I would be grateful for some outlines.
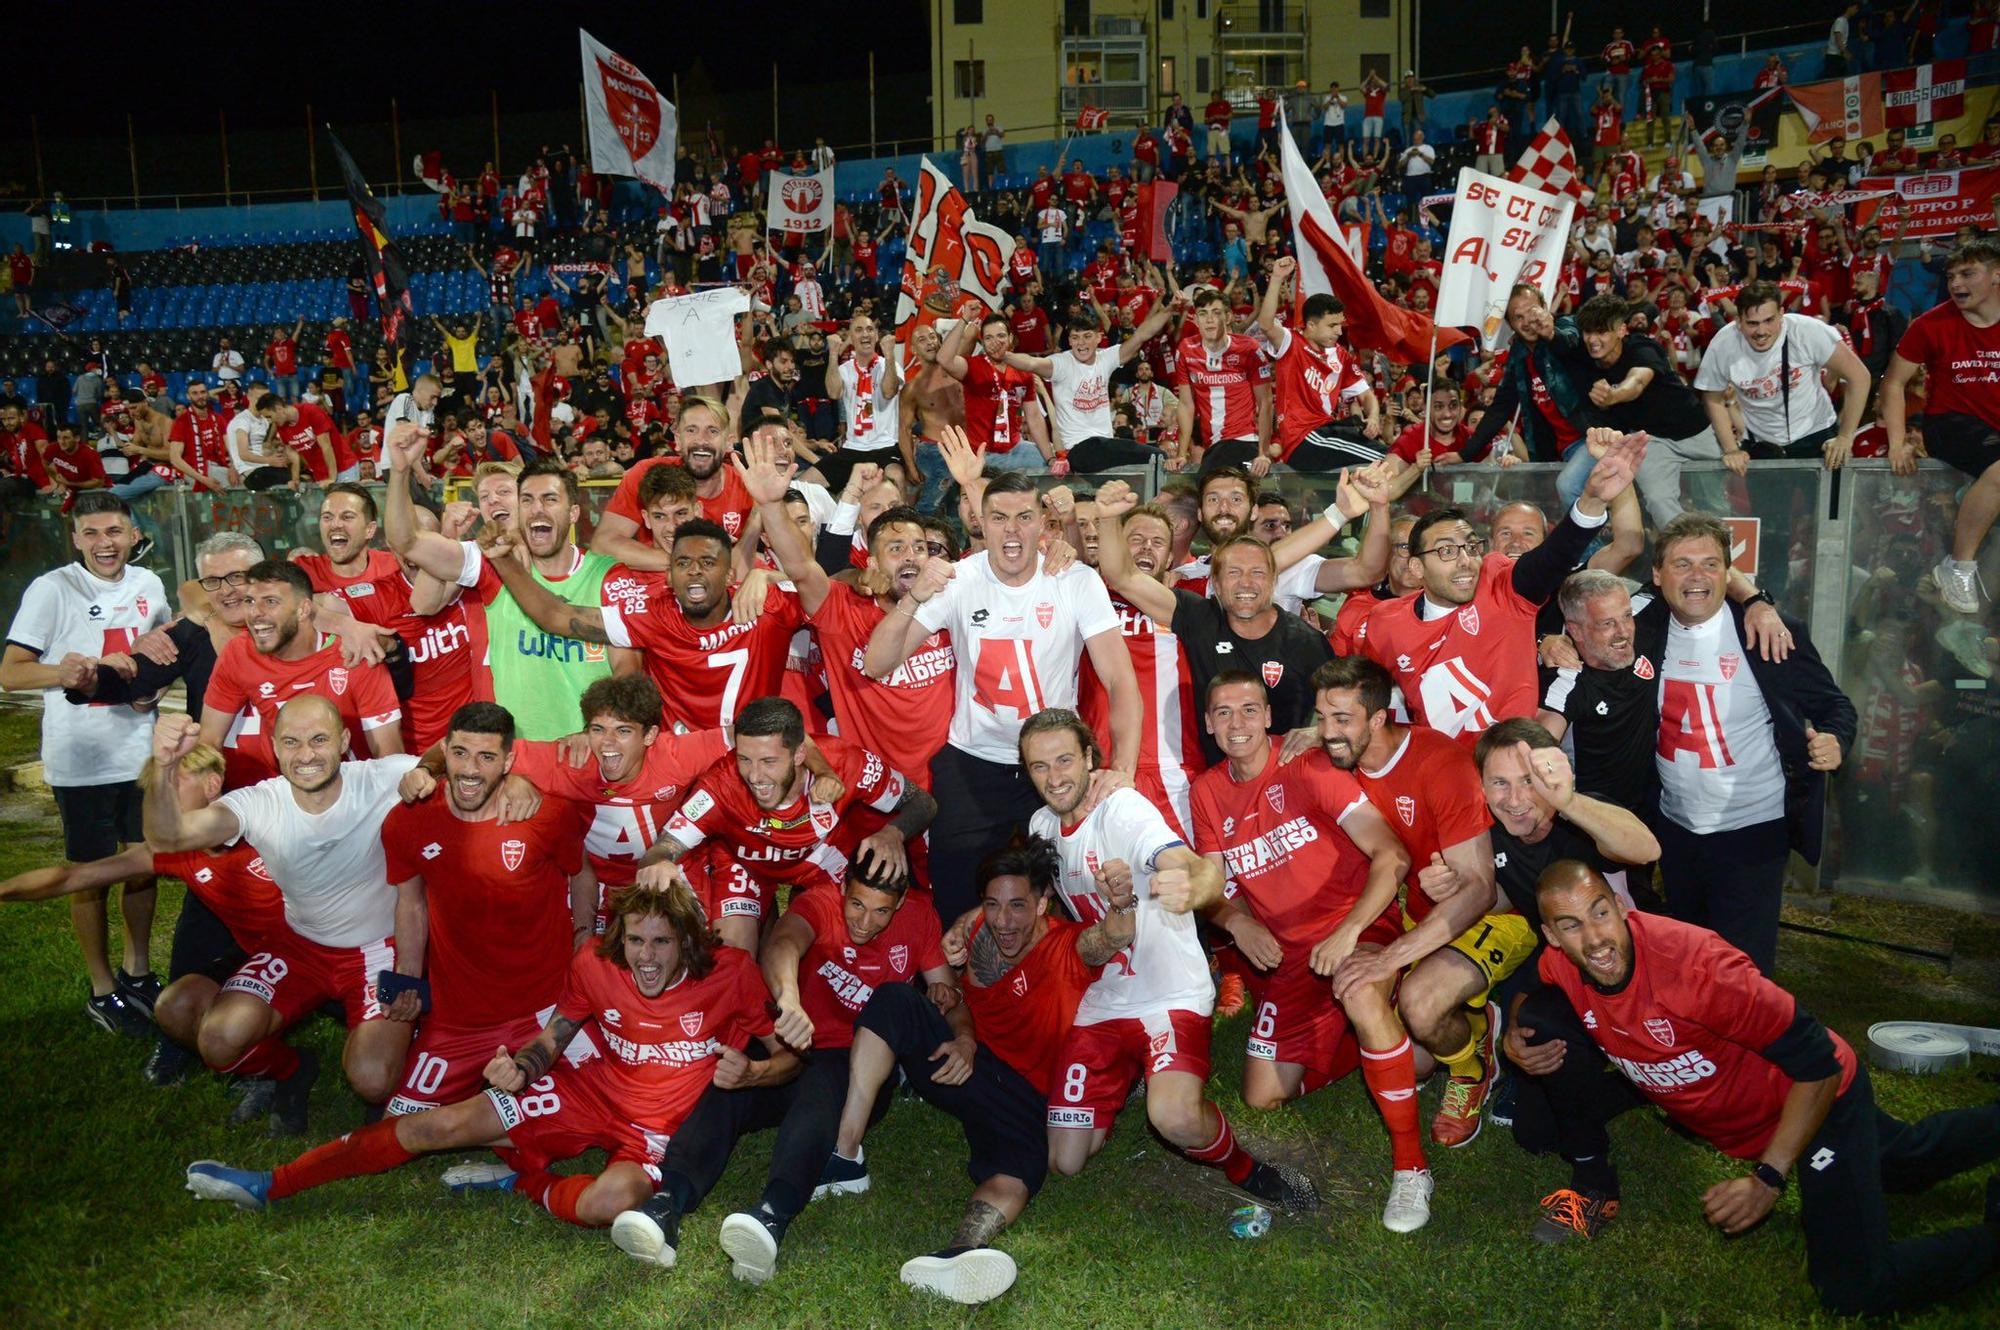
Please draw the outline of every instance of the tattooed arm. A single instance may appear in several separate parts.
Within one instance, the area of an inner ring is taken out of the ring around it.
[[[1135,934],[1137,912],[1134,903],[1118,908],[1097,923],[1085,929],[1076,939],[1077,953],[1086,965],[1095,968],[1105,965],[1111,958],[1131,945]]]
[[[488,560],[519,607],[537,626],[553,635],[599,644],[608,643],[602,609],[592,605],[572,605],[560,599],[538,582],[517,558],[489,554]]]
[[[567,1046],[584,1023],[570,1020],[558,1012],[536,1038],[511,1056],[502,1044],[485,1069],[485,1078],[489,1084],[507,1093],[516,1094],[544,1075],[554,1063],[561,1049]]]

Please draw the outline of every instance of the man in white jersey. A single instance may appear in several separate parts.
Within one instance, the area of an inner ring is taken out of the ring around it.
[[[947,743],[931,760],[931,788],[941,811],[930,829],[930,869],[940,917],[953,920],[976,903],[972,873],[985,854],[1000,847],[1040,804],[1018,765],[1018,735],[1023,721],[1049,706],[1075,707],[1081,662],[1086,652],[1109,697],[1113,761],[1094,781],[1094,794],[1132,783],[1140,746],[1141,711],[1133,665],[1105,586],[1094,571],[1077,564],[1054,576],[1044,573],[1038,544],[1043,522],[1034,482],[1022,472],[1005,472],[990,481],[980,501],[986,549],[956,564],[932,557],[904,597],[873,631],[864,656],[864,673],[882,681],[934,633],[948,628],[957,658],[955,703]]]
[[[1656,537],[1653,576],[1661,596],[1636,614],[1633,631],[1637,662],[1659,676],[1659,732],[1655,753],[1660,785],[1658,831],[1661,872],[1669,914],[1712,930],[1746,953],[1768,977],[1774,968],[1781,889],[1792,850],[1817,864],[1822,836],[1826,777],[1852,748],[1858,727],[1856,710],[1819,658],[1803,624],[1786,620],[1796,644],[1781,662],[1747,649],[1742,608],[1725,596],[1731,549],[1729,529],[1715,517],[1689,510],[1663,526]]]
[[[384,1005],[377,993],[378,975],[395,967],[396,889],[389,884],[380,833],[384,819],[398,801],[398,783],[419,759],[402,753],[367,761],[341,761],[350,741],[338,709],[325,697],[306,693],[283,704],[272,734],[280,776],[228,792],[207,808],[183,813],[171,793],[180,760],[197,742],[199,728],[190,716],[161,717],[153,734],[153,759],[161,776],[143,805],[147,841],[159,852],[213,848],[243,838],[258,851],[282,895],[291,936],[279,951],[258,952],[228,980],[200,1027],[199,1052],[217,1070],[278,1081],[273,1112],[300,1114],[318,1068],[313,1054],[288,1048],[279,1037],[288,1026],[332,999],[343,1003],[349,1025],[342,1066],[356,1094],[370,1104],[384,1103],[399,1085],[420,999],[413,990]]]
[[[1056,436],[1070,470],[1092,473],[1113,466],[1147,463],[1162,454],[1160,448],[1113,436],[1111,417],[1111,380],[1121,367],[1139,354],[1145,343],[1168,326],[1169,319],[1182,317],[1188,303],[1185,290],[1171,300],[1158,302],[1125,341],[1102,347],[1102,328],[1091,315],[1080,313],[1069,318],[1069,349],[1046,357],[1011,351],[1005,356],[1006,365],[1035,374],[1050,382]]]
[[[64,665],[94,676],[100,659],[130,666],[134,640],[171,618],[163,585],[155,573],[128,563],[139,536],[128,504],[107,492],[83,492],[74,499],[72,542],[82,562],[66,564],[32,581],[7,631],[4,659],[0,659],[0,689],[44,693],[41,751],[45,778],[54,792],[64,829],[66,859],[77,865],[108,857],[140,838],[140,795],[135,782],[146,756],[150,711],[135,706],[74,704],[62,694]],[[162,984],[151,972],[149,945],[155,900],[154,878],[148,874],[127,880],[120,895],[125,937],[122,966],[114,973],[108,957],[106,887],[71,897],[72,926],[83,954],[92,992],[85,1005],[90,1018],[104,1030],[150,1036],[151,1011]]]
[[[1050,1166],[1054,1172],[1074,1176],[1102,1147],[1136,1080],[1145,1078],[1147,1120],[1162,1137],[1192,1161],[1221,1170],[1231,1183],[1270,1204],[1292,1210],[1315,1208],[1320,1199],[1308,1178],[1291,1168],[1258,1161],[1236,1141],[1222,1112],[1205,1098],[1214,992],[1194,913],[1221,901],[1224,877],[1220,866],[1196,854],[1142,795],[1123,787],[1093,800],[1091,778],[1099,755],[1094,737],[1073,711],[1052,707],[1031,717],[1020,729],[1020,760],[1043,804],[1031,818],[1030,831],[1057,844],[1062,864],[1056,889],[1070,915],[1092,925],[1116,910],[1135,912],[1133,941],[1108,961],[1081,999],[1060,1053],[1049,1100]]]
[[[900,408],[897,400],[903,386],[897,366],[897,351],[893,338],[886,343],[886,355],[880,348],[878,326],[866,312],[858,312],[851,318],[847,338],[835,333],[828,338],[828,365],[825,377],[826,395],[841,402],[846,430],[840,449],[818,460],[804,476],[837,494],[844,488],[854,466],[865,462],[883,466],[886,475],[901,471],[906,464],[900,453]],[[918,479],[912,457],[904,474],[893,474],[898,483]]]

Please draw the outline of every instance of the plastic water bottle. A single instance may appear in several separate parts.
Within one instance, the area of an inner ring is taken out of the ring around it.
[[[1272,1222],[1272,1212],[1261,1205],[1252,1204],[1239,1207],[1232,1214],[1230,1228],[1232,1236],[1241,1239],[1260,1239],[1268,1233]]]

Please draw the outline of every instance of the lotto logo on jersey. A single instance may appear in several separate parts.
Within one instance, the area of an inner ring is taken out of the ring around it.
[[[427,860],[431,860],[440,856],[443,852],[440,843],[432,842],[423,847],[420,855]]]
[[[211,869],[204,867],[197,870],[193,877],[195,881],[204,885],[209,883],[214,879],[214,874]]]
[[[1034,611],[1038,624],[1045,630],[1051,626],[1055,613],[1054,604],[1045,602],[1036,605]]]
[[[1274,661],[1267,661],[1262,664],[1261,674],[1267,687],[1274,688],[1278,686],[1284,674],[1284,666],[1282,662]]]
[[[1641,655],[1635,658],[1633,669],[1635,676],[1643,680],[1652,680],[1655,676],[1655,667],[1648,657]]]
[[[891,966],[899,975],[907,970],[910,957],[908,946],[904,944],[894,944],[889,950],[889,960]]]
[[[1396,797],[1394,803],[1397,814],[1406,826],[1414,826],[1416,811],[1416,801],[1412,796],[1402,795]]]
[[[1648,1018],[1643,1023],[1644,1028],[1653,1039],[1664,1047],[1671,1048],[1675,1046],[1674,1031],[1670,1020],[1666,1018]]]
[[[703,1012],[699,1010],[682,1013],[679,1018],[679,1023],[684,1032],[691,1037],[695,1035],[700,1031],[703,1020]]]
[[[343,667],[330,668],[327,674],[327,682],[335,696],[344,695],[348,684],[348,671]]]
[[[1476,605],[1466,605],[1458,611],[1458,623],[1467,634],[1476,635],[1480,632],[1480,620]]]
[[[518,870],[525,857],[526,845],[523,840],[507,840],[500,844],[500,853],[503,864],[507,871],[512,872]]]

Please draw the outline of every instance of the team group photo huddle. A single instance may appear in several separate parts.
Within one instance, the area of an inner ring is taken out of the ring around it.
[[[1992,0],[1721,0],[1665,15],[1505,4],[1475,16],[1407,0],[952,2],[788,19],[747,43],[742,13],[495,10],[416,43],[329,32],[300,79],[300,35],[190,15],[104,40],[115,77],[87,110],[46,66],[12,91],[0,161],[0,610],[0,1012],[17,1036],[0,1224],[12,1325],[1135,1325],[1989,1325],[2000,1319],[2000,424],[2000,7]],[[241,73],[156,116],[190,64]],[[79,16],[25,20],[47,50]]]

